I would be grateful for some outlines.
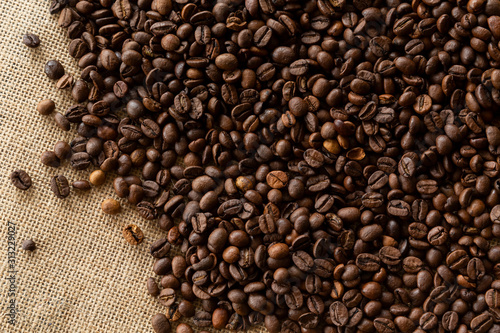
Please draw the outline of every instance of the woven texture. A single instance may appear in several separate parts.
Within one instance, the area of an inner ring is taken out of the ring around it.
[[[152,273],[153,260],[148,253],[150,244],[164,234],[153,222],[143,220],[131,206],[122,200],[122,213],[117,216],[103,215],[99,204],[108,197],[117,198],[112,188],[110,176],[105,184],[86,193],[73,193],[65,200],[57,199],[49,189],[50,178],[56,174],[64,174],[70,182],[79,179],[87,179],[91,169],[83,172],[71,169],[66,161],[58,170],[40,164],[40,154],[45,150],[52,150],[55,142],[59,140],[70,141],[75,135],[74,129],[66,134],[57,127],[52,116],[41,116],[36,111],[36,104],[45,97],[56,101],[57,112],[62,112],[72,104],[69,91],[59,91],[43,72],[44,63],[51,59],[58,59],[68,72],[78,77],[78,67],[67,51],[68,40],[64,30],[57,25],[57,17],[48,13],[50,1],[46,0],[0,0],[0,239],[0,332],[152,332],[150,321],[151,315],[164,310],[145,290],[145,281]],[[16,226],[15,292],[16,308],[16,323],[13,327],[7,321],[10,282],[5,278],[11,275],[7,260],[9,223]],[[33,186],[26,192],[12,186],[8,176],[14,169],[24,169],[32,176]],[[122,238],[122,228],[131,223],[137,224],[145,233],[145,241],[136,247],[130,245]],[[31,50],[22,43],[22,35],[27,32],[39,34],[42,46]],[[31,254],[21,250],[21,242],[26,239],[33,239],[39,248]]]

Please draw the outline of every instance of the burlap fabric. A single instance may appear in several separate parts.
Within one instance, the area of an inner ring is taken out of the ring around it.
[[[72,104],[69,91],[59,91],[43,72],[44,63],[50,59],[58,59],[69,73],[77,77],[79,72],[75,62],[67,53],[68,39],[63,28],[58,27],[56,17],[49,14],[49,0],[0,0],[0,332],[151,332],[150,317],[164,309],[145,291],[145,281],[152,273],[153,260],[148,253],[150,244],[163,234],[155,223],[141,219],[133,208],[122,200],[122,213],[117,216],[103,215],[99,204],[108,197],[116,198],[109,178],[106,184],[87,193],[74,192],[65,200],[57,199],[49,189],[50,178],[56,174],[64,174],[70,182],[79,179],[87,179],[90,171],[78,172],[71,169],[67,163],[57,170],[40,164],[40,154],[45,150],[51,150],[57,140],[71,140],[75,135],[74,131],[62,132],[56,125],[52,116],[41,116],[36,111],[36,105],[41,99],[50,98],[56,102],[57,112],[62,112]],[[14,169],[25,169],[33,179],[33,187],[25,192],[13,187],[8,176]],[[125,242],[122,236],[123,227],[131,223],[138,224],[145,234],[145,242],[135,247]],[[15,226],[16,254],[14,266],[7,262],[9,249],[8,243],[9,225]],[[37,33],[42,41],[39,49],[30,49],[22,44],[22,35],[27,32]],[[21,250],[21,241],[32,238],[39,247],[33,254]],[[9,302],[15,299],[15,325],[9,324],[10,316]],[[15,286],[15,295],[11,298],[8,290]],[[10,278],[12,269],[16,271],[14,280]]]

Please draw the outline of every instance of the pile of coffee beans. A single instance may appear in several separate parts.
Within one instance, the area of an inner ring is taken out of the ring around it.
[[[50,13],[59,13],[59,25],[68,29],[69,52],[83,72],[77,81],[64,77],[65,71],[57,60],[47,63],[46,74],[58,82],[58,87],[69,87],[76,103],[54,119],[64,131],[76,127],[77,138],[42,156],[43,163],[56,167],[66,158],[76,170],[96,167],[109,176],[115,175],[113,185],[118,197],[127,199],[146,220],[156,220],[166,235],[152,245],[153,270],[161,279],[148,279],[147,289],[166,309],[152,318],[155,332],[170,332],[172,323],[187,317],[195,326],[241,331],[263,323],[270,333],[327,332],[500,332],[500,247],[494,244],[500,233],[500,2],[496,0],[216,0],[53,0]],[[58,176],[52,180],[52,189],[60,198],[69,195],[67,179]],[[130,225],[123,233],[132,245],[141,242],[143,234]],[[48,115],[55,107],[44,100],[38,112]],[[176,332],[194,332],[188,323],[177,324]],[[178,246],[183,255],[168,256],[172,246]],[[120,210],[113,201],[106,206],[113,213]],[[201,310],[193,305],[201,299]],[[26,183],[16,176],[21,187]]]

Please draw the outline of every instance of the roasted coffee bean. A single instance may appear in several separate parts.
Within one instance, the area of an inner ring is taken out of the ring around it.
[[[288,176],[282,171],[272,171],[266,176],[266,180],[268,185],[273,188],[278,189],[282,188],[286,186],[288,182]]]
[[[136,208],[139,213],[144,219],[148,220],[152,220],[157,218],[157,211],[153,204],[150,202],[144,201],[140,201],[142,202],[137,203]]]
[[[40,45],[40,41],[39,37],[36,34],[28,33],[24,35],[23,36],[23,43],[27,46],[31,48],[36,48]]]
[[[337,326],[341,327],[346,326],[349,321],[349,316],[347,307],[341,302],[337,301],[331,304],[329,310],[330,318],[333,323]]]
[[[500,291],[499,291],[495,289],[489,289],[485,294],[485,300],[488,306],[492,308],[498,308],[500,305]]]
[[[60,161],[58,157],[56,156],[55,152],[51,151],[45,151],[41,156],[41,161],[44,165],[56,168],[60,166]]]
[[[385,246],[380,249],[379,254],[380,260],[384,263],[388,265],[396,265],[400,263],[401,253],[398,249],[391,246]]]
[[[84,191],[87,191],[91,189],[91,185],[89,181],[85,180],[77,180],[72,183],[73,188]]]
[[[57,175],[52,178],[50,184],[51,189],[57,198],[61,199],[66,198],[70,193],[70,189],[69,184],[66,177],[62,175]]]
[[[473,332],[488,332],[491,327],[492,327],[493,323],[493,319],[489,313],[485,312],[473,318],[470,323],[470,326]]]
[[[63,115],[60,113],[55,112],[54,119],[57,125],[61,130],[65,131],[69,131],[71,127],[71,125],[67,118]]]
[[[32,181],[30,176],[23,170],[15,170],[17,171],[13,171],[10,175],[11,182],[12,182],[14,186],[22,190],[28,190],[32,185]]]
[[[159,295],[160,291],[158,287],[158,285],[155,279],[153,278],[148,278],[147,283],[147,289],[149,294],[155,297]]]
[[[356,259],[356,265],[363,271],[375,272],[379,270],[380,266],[380,261],[379,257],[368,253],[361,253]]]
[[[158,313],[152,317],[151,322],[153,329],[155,333],[169,333],[171,328],[170,324],[168,320],[164,314]]]
[[[61,63],[56,60],[51,60],[46,63],[45,68],[45,74],[50,78],[48,79],[56,80],[60,79],[65,73],[65,71]]]
[[[137,245],[143,242],[144,236],[142,230],[137,226],[133,224],[130,225],[126,226],[123,230],[123,236],[128,243],[132,245]]]
[[[376,318],[373,323],[376,330],[380,333],[392,333],[397,332],[396,327],[393,321],[387,318]]]
[[[22,242],[21,246],[24,251],[28,251],[32,252],[33,251],[37,248],[35,242],[33,240],[29,239],[27,239]]]
[[[459,315],[454,311],[449,311],[445,313],[444,313],[442,318],[442,322],[443,328],[447,331],[454,331],[457,327],[459,323]]]
[[[114,214],[118,214],[121,210],[121,208],[119,202],[113,199],[106,199],[102,202],[101,207],[104,213],[114,215]]]
[[[88,153],[84,152],[78,152],[74,154],[73,154],[70,159],[70,163],[72,167],[78,170],[83,170],[89,167],[91,163],[90,155]]]
[[[101,170],[96,170],[90,174],[89,179],[90,183],[95,186],[98,186],[103,185],[106,179],[106,174]]]
[[[71,155],[71,147],[67,142],[63,141],[58,141],[54,146],[54,152],[57,158],[60,158],[58,159],[63,160],[69,158]]]
[[[168,243],[167,239],[163,238],[156,241],[151,245],[150,252],[153,257],[157,258],[161,258],[166,256],[170,250],[171,246],[170,243]]]
[[[71,88],[73,85],[73,76],[72,76],[69,74],[64,74],[58,81],[56,84],[56,88],[59,89],[64,89]]]
[[[52,100],[48,99],[43,99],[45,100],[40,101],[37,106],[37,111],[42,115],[48,115],[52,113],[55,109],[55,104]]]
[[[292,256],[292,259],[295,264],[301,271],[308,272],[312,270],[314,266],[314,262],[312,257],[306,252],[302,251],[297,251],[299,252],[295,252]]]

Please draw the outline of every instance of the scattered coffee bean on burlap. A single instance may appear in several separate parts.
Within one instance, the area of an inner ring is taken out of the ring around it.
[[[26,251],[30,251],[30,252],[35,250],[36,249],[36,245],[34,241],[30,239],[26,240],[25,239],[22,243],[22,249]]]

